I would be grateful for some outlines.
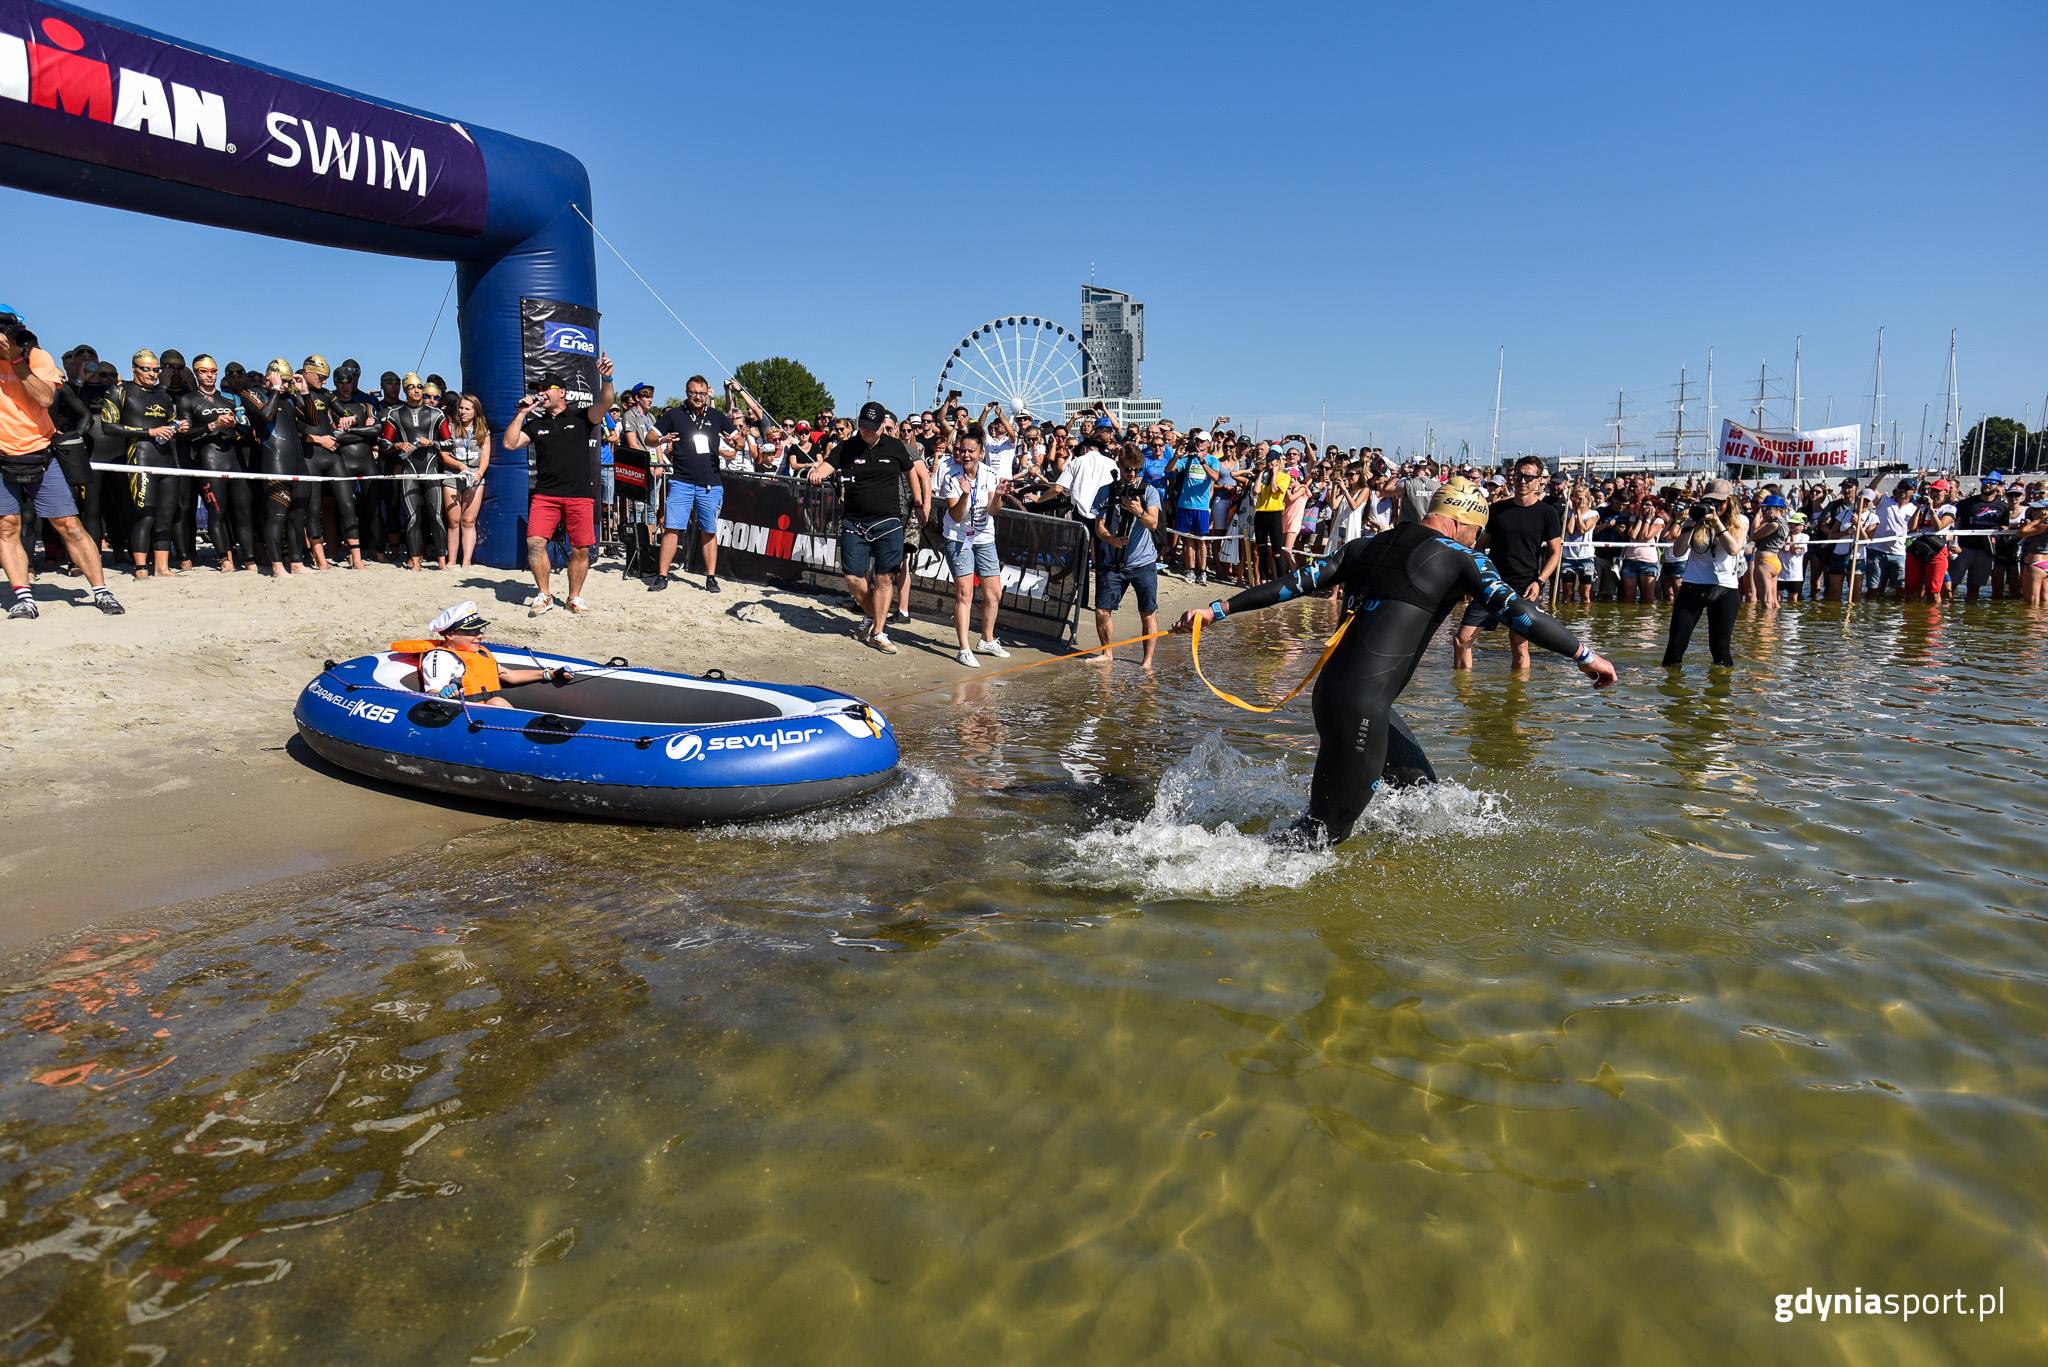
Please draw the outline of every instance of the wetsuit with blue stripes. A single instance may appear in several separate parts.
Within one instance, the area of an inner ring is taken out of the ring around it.
[[[1518,596],[1483,555],[1419,523],[1407,523],[1368,539],[1355,539],[1328,557],[1211,606],[1218,620],[1308,595],[1342,589],[1346,613],[1355,619],[1314,685],[1313,714],[1321,740],[1307,816],[1296,829],[1331,842],[1344,840],[1384,781],[1401,785],[1435,780],[1429,762],[1393,708],[1445,618],[1461,598],[1474,597],[1516,633],[1544,649],[1582,661],[1592,655],[1567,628]]]

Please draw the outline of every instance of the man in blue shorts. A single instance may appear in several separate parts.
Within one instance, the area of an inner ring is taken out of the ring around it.
[[[1222,467],[1209,452],[1210,438],[1204,429],[1194,428],[1186,437],[1187,449],[1171,466],[1171,474],[1179,477],[1179,494],[1176,502],[1172,529],[1177,535],[1192,538],[1179,546],[1181,565],[1191,573],[1193,583],[1206,584],[1207,543],[1211,522],[1211,508],[1216,481],[1222,474]]]
[[[1152,535],[1160,520],[1160,495],[1143,477],[1143,456],[1135,446],[1126,445],[1118,463],[1118,477],[1106,484],[1095,498],[1093,512],[1097,569],[1094,616],[1100,649],[1085,657],[1091,663],[1110,664],[1112,656],[1107,648],[1113,628],[1113,615],[1121,603],[1127,588],[1136,590],[1142,631],[1148,636],[1158,630],[1157,551]],[[1141,667],[1152,668],[1154,641],[1143,641]]]
[[[56,432],[49,411],[65,378],[61,369],[11,310],[0,306],[0,567],[4,569],[11,595],[5,611],[9,620],[33,620],[40,614],[31,592],[23,527],[39,520],[49,523],[92,588],[91,604],[107,615],[120,615],[124,610],[105,585],[95,540],[85,532],[72,491],[56,458]]]
[[[681,535],[696,526],[706,574],[705,590],[715,593],[722,591],[717,576],[717,522],[724,492],[720,459],[721,441],[737,429],[731,417],[710,405],[710,386],[704,375],[692,375],[686,383],[686,404],[663,413],[656,423],[658,445],[672,470],[663,532],[652,589],[665,589]]]

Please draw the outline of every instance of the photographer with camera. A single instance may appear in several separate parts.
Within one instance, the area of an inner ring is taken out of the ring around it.
[[[1157,551],[1152,535],[1160,521],[1160,494],[1144,477],[1144,454],[1136,443],[1125,443],[1118,453],[1115,477],[1101,488],[1093,501],[1097,567],[1094,620],[1100,648],[1084,658],[1090,663],[1111,664],[1113,655],[1108,649],[1115,614],[1127,589],[1136,588],[1142,632],[1149,636],[1158,630]],[[1153,664],[1154,641],[1142,642],[1141,666],[1149,671]]]
[[[111,616],[124,611],[105,586],[97,547],[85,534],[71,488],[61,469],[54,471],[56,431],[49,412],[65,376],[34,335],[11,310],[0,310],[0,569],[4,569],[12,595],[7,614],[10,620],[34,620],[39,614],[29,586],[28,559],[22,543],[23,518],[41,518],[55,528],[74,562],[91,585],[93,605]]]
[[[1677,543],[1686,553],[1679,592],[1675,599],[1663,665],[1680,665],[1701,614],[1708,617],[1710,650],[1716,666],[1733,667],[1732,634],[1741,601],[1741,577],[1749,525],[1734,501],[1732,484],[1723,478],[1713,481],[1686,512],[1677,529]]]

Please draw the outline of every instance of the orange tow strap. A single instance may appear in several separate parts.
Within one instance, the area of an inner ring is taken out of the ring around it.
[[[1199,656],[1199,644],[1203,622],[1199,616],[1193,623],[1191,654],[1195,670],[1199,678],[1218,698],[1244,710],[1260,713],[1270,713],[1278,710],[1296,697],[1309,685],[1329,659],[1341,641],[1353,619],[1352,615],[1347,615],[1329,639],[1321,655],[1301,682],[1270,707],[1248,702],[1218,687],[1207,678],[1201,667]]]

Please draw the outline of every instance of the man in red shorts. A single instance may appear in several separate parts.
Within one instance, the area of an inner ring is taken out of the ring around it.
[[[559,529],[565,529],[570,547],[567,605],[574,614],[588,611],[580,592],[589,571],[589,551],[596,541],[597,448],[592,430],[602,425],[613,400],[612,361],[601,355],[597,364],[601,390],[588,408],[569,410],[564,385],[558,378],[545,382],[540,395],[524,399],[504,433],[502,446],[509,451],[531,447],[530,502],[526,542],[529,566],[538,588],[528,614],[536,617],[553,609],[547,543]]]

